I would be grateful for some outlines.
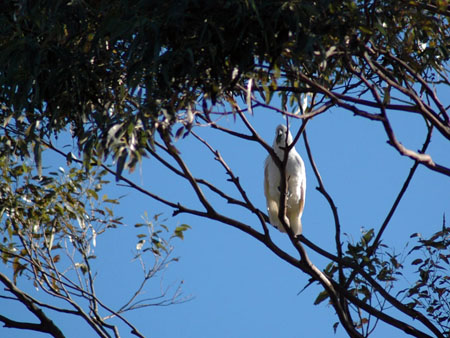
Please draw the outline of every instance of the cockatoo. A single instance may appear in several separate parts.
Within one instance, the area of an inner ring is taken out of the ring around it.
[[[304,163],[301,157],[293,146],[289,152],[286,167],[287,190],[286,209],[286,215],[285,219],[286,223],[292,230],[295,236],[300,235],[302,231],[301,217],[304,209],[306,188],[306,179]],[[278,228],[281,232],[285,232],[278,215],[280,202],[280,178],[281,180],[280,170],[275,163],[270,154],[265,160],[264,177],[264,189],[269,217],[270,223]],[[276,129],[276,133],[273,145],[273,149],[281,162],[284,158],[285,150],[293,141],[292,136],[285,125],[279,125]]]

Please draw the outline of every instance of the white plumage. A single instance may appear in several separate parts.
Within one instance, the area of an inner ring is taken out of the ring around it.
[[[289,152],[286,166],[287,190],[287,206],[285,222],[292,230],[295,235],[300,235],[302,231],[301,217],[303,212],[305,202],[306,180],[304,163],[294,146]],[[278,228],[281,232],[285,232],[278,215],[280,202],[280,179],[281,177],[279,169],[270,155],[265,159],[264,178],[264,189],[269,217],[270,223]],[[293,139],[291,134],[284,125],[279,125],[276,129],[276,134],[273,144],[273,148],[279,159],[283,162],[286,146],[292,143]]]

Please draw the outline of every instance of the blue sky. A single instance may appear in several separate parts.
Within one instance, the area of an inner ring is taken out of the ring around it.
[[[337,320],[332,307],[325,302],[317,306],[312,303],[321,289],[314,285],[299,293],[308,281],[308,277],[281,260],[261,244],[240,231],[219,223],[182,214],[172,218],[170,209],[136,192],[113,183],[107,190],[108,195],[117,196],[125,194],[120,205],[115,208],[115,213],[123,216],[127,225],[111,231],[97,239],[95,269],[98,273],[96,290],[108,305],[118,305],[136,285],[141,275],[137,262],[132,262],[137,233],[132,224],[140,222],[145,210],[151,215],[163,212],[167,220],[165,224],[172,228],[185,222],[193,228],[186,232],[184,241],[174,240],[175,254],[181,261],[171,264],[163,277],[163,285],[169,285],[183,280],[183,295],[194,297],[186,303],[167,307],[155,307],[130,313],[126,316],[148,337],[315,337],[347,337],[341,326],[334,335],[332,326]],[[413,163],[410,159],[400,156],[395,149],[386,144],[387,139],[381,124],[353,116],[348,112],[336,108],[316,117],[308,125],[307,130],[312,150],[326,188],[336,202],[342,223],[343,239],[357,240],[362,229],[379,228],[398,193]],[[420,166],[404,198],[384,235],[384,243],[395,248],[398,253],[402,252],[412,233],[417,232],[429,235],[437,231],[442,224],[443,214],[450,215],[450,179]],[[263,188],[263,163],[267,154],[259,145],[215,132],[207,128],[196,128],[199,134],[208,139],[213,147],[217,148],[237,176],[254,204],[265,211]],[[295,146],[305,161],[307,173],[307,190],[306,205],[303,217],[303,233],[310,240],[334,254],[334,225],[331,211],[323,196],[315,190],[317,185],[302,140]],[[166,198],[193,207],[200,206],[186,182],[169,174],[153,158],[143,160],[142,167],[129,177],[147,189],[160,194]],[[238,193],[226,179],[224,171],[207,150],[190,136],[176,143],[195,176],[206,178],[237,197]],[[416,150],[420,148],[426,135],[421,116],[401,113],[391,113],[392,123],[399,139],[406,147]],[[285,120],[279,115],[262,108],[256,110],[248,119],[267,142],[272,143],[275,127]],[[53,318],[69,337],[93,336],[87,325],[80,321],[58,315]],[[436,133],[428,151],[438,163],[450,167],[450,150],[446,141]],[[212,200],[219,210],[259,229],[256,219],[241,208],[233,207],[214,197]],[[30,318],[22,307],[0,299],[0,307],[15,318]],[[40,333],[0,328],[0,337],[44,337]],[[402,332],[381,325],[373,337],[403,337]],[[294,254],[286,235],[270,230],[277,244]],[[245,126],[229,117],[221,120],[221,124],[243,131]],[[319,268],[324,268],[327,261],[308,250],[312,260]],[[156,279],[150,283],[149,293],[157,293],[160,287],[160,280]],[[65,160],[49,153],[47,160],[58,166]],[[291,128],[297,130],[301,123],[293,120]],[[122,327],[122,337],[129,337],[128,332]],[[5,267],[1,264],[0,271],[5,272]],[[42,291],[33,295],[39,297]]]

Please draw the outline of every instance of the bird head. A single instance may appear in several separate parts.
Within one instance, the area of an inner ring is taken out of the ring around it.
[[[273,146],[275,148],[283,148],[292,143],[293,139],[291,133],[290,133],[285,125],[278,125],[276,129],[276,133]]]

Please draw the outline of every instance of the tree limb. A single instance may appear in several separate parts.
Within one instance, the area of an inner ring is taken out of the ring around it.
[[[32,313],[40,320],[40,324],[21,323],[11,320],[1,315],[0,320],[4,322],[6,327],[13,327],[23,329],[35,330],[47,333],[51,335],[56,338],[64,338],[62,331],[55,325],[53,321],[49,319],[41,309],[30,299],[26,293],[19,289],[9,280],[7,276],[0,272],[0,280],[7,288],[7,290],[14,294],[21,303],[26,306],[28,310]]]

